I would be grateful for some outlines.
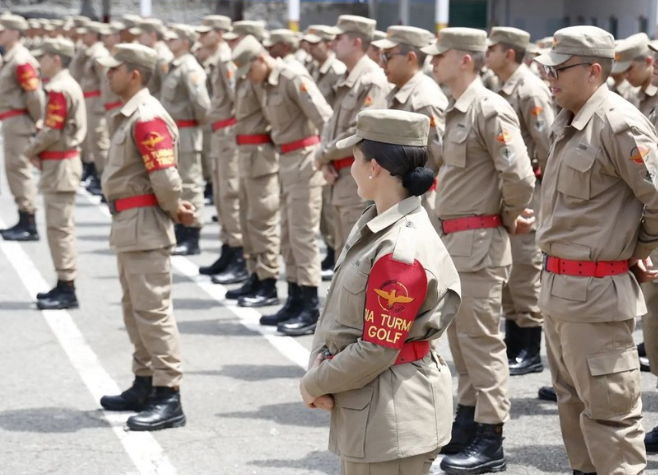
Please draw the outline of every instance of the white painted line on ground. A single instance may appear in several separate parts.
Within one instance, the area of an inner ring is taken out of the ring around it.
[[[120,390],[117,384],[102,366],[97,356],[88,344],[69,313],[64,310],[46,310],[41,313],[85,385],[96,402],[105,394],[118,394]],[[176,471],[160,445],[149,432],[132,432],[124,430],[124,424],[127,417],[126,413],[117,413],[100,411],[122,444],[140,475],[176,475]],[[0,241],[0,249],[11,264],[26,289],[32,296],[49,287],[31,259],[18,242]],[[0,219],[0,228],[5,228],[4,222]]]

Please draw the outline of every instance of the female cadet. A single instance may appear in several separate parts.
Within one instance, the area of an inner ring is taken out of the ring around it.
[[[337,262],[335,273],[315,335],[308,372],[301,381],[300,389],[306,406],[331,410],[330,450],[340,455],[342,475],[427,475],[439,449],[450,440],[452,400],[451,376],[444,360],[430,349],[430,340],[438,339],[456,314],[460,303],[458,274],[448,253],[432,226],[419,197],[433,185],[433,173],[426,168],[429,119],[420,114],[391,110],[363,111],[358,117],[356,134],[338,143],[341,148],[353,147],[355,161],[351,170],[361,198],[375,202],[366,209],[353,229]]]

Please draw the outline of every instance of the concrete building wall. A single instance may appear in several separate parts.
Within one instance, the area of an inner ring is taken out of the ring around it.
[[[533,39],[538,39],[548,36],[552,36],[553,32],[562,27],[564,23],[565,9],[565,2],[562,0],[553,0],[549,1],[541,0],[490,0],[490,16],[492,25],[517,27],[531,33]]]
[[[565,2],[565,13],[569,18],[572,25],[578,24],[584,19],[587,25],[595,23],[600,27],[610,31],[611,27],[610,17],[617,18],[617,38],[624,38],[640,31],[640,17],[644,17],[646,24],[646,33],[653,37],[656,29],[655,18],[655,0],[581,0]]]

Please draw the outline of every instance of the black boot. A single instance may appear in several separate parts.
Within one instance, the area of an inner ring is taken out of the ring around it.
[[[94,175],[89,178],[88,183],[86,187],[87,192],[94,196],[102,196],[103,192],[102,193],[101,180],[95,172]]]
[[[327,246],[327,253],[325,259],[321,263],[321,275],[322,281],[331,281],[334,272],[335,260],[335,252],[334,248]]]
[[[188,227],[184,227],[181,231],[181,237],[182,241],[179,242],[172,252],[172,255],[180,255],[184,256],[200,254],[199,240],[200,234],[200,228]]]
[[[228,291],[225,296],[226,299],[238,299],[245,296],[254,296],[257,290],[260,285],[260,282],[256,273],[252,273],[244,284],[240,288]]]
[[[507,349],[507,354],[508,362],[511,364],[514,360],[518,354],[519,350],[519,339],[520,329],[514,320],[505,319],[505,342]]]
[[[473,475],[494,472],[506,471],[506,463],[502,445],[503,437],[503,424],[482,424],[478,423],[475,435],[470,443],[464,450],[457,454],[448,456],[441,461],[440,467],[447,475],[460,475],[464,474]]]
[[[648,432],[645,436],[645,441],[646,451],[649,453],[658,453],[658,427],[655,427],[652,431]]]
[[[269,279],[260,280],[259,285],[256,291],[253,295],[247,295],[243,296],[238,299],[238,305],[242,307],[261,307],[280,304],[280,302],[277,294],[276,279],[272,278],[267,278]]]
[[[583,472],[579,470],[574,470],[573,473],[573,475],[597,475],[597,473],[595,472]]]
[[[538,391],[538,399],[546,401],[557,402],[557,396],[555,391],[553,387],[547,386],[545,387],[541,387]]]
[[[155,387],[155,394],[153,398],[148,401],[148,405],[137,415],[128,418],[127,425],[131,430],[138,431],[153,431],[168,428],[183,427],[186,423],[186,419],[182,409],[180,394],[178,388],[160,387]]]
[[[275,326],[282,322],[289,320],[299,315],[303,308],[303,302],[301,289],[297,283],[288,282],[288,297],[283,307],[279,311],[272,315],[262,316],[260,319],[260,324],[266,326]]]
[[[651,370],[650,366],[650,362],[647,356],[644,342],[638,344],[637,347],[640,365],[640,370],[643,372],[650,372]]]
[[[75,291],[74,281],[58,281],[57,286],[51,291],[47,297],[37,300],[37,308],[41,310],[56,310],[78,308],[79,306]]]
[[[227,244],[223,244],[220,256],[214,263],[209,266],[201,266],[199,269],[199,274],[204,275],[215,275],[223,272],[226,268],[231,259],[232,255],[232,250]]]
[[[292,336],[309,335],[314,333],[316,328],[319,315],[319,303],[317,287],[301,286],[301,294],[303,302],[303,309],[297,316],[287,321],[281,323],[277,326],[277,330],[284,335]]]
[[[232,253],[231,258],[226,268],[223,272],[213,275],[211,279],[213,283],[225,285],[239,283],[246,281],[248,279],[249,275],[243,255],[243,248],[230,248]]]
[[[31,241],[39,241],[39,236],[36,224],[35,215],[24,212],[19,212],[19,222],[13,227],[6,230],[1,234],[5,241],[18,241],[22,242]]]
[[[520,350],[514,359],[509,362],[509,369],[512,376],[538,372],[542,372],[544,368],[542,362],[540,354],[542,331],[542,327],[532,327],[530,328],[519,328],[521,337],[520,339],[521,345]]]
[[[208,205],[212,205],[213,203],[213,186],[211,182],[207,182],[204,189],[204,204]]]
[[[97,175],[95,165],[95,163],[84,163],[83,161],[83,168],[81,178],[81,183],[84,183],[85,185],[89,182],[92,177]]]
[[[455,454],[460,452],[469,444],[475,433],[476,427],[477,426],[474,420],[475,408],[474,406],[457,405],[456,416],[452,426],[451,439],[449,443],[443,447],[440,453],[443,454]]]
[[[101,406],[105,409],[111,411],[141,411],[146,407],[148,399],[153,396],[152,376],[136,376],[131,387],[119,395],[109,396],[103,396],[100,401]]]

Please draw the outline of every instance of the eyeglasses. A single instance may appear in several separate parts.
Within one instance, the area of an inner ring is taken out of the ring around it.
[[[544,64],[543,68],[546,75],[555,79],[559,79],[559,73],[574,67],[586,65],[590,66],[595,63],[587,62],[581,62],[583,63],[578,63],[562,67],[546,66]]]
[[[402,56],[407,55],[407,52],[393,52],[389,53],[381,53],[380,56],[382,62],[386,63],[390,61],[394,56]]]

